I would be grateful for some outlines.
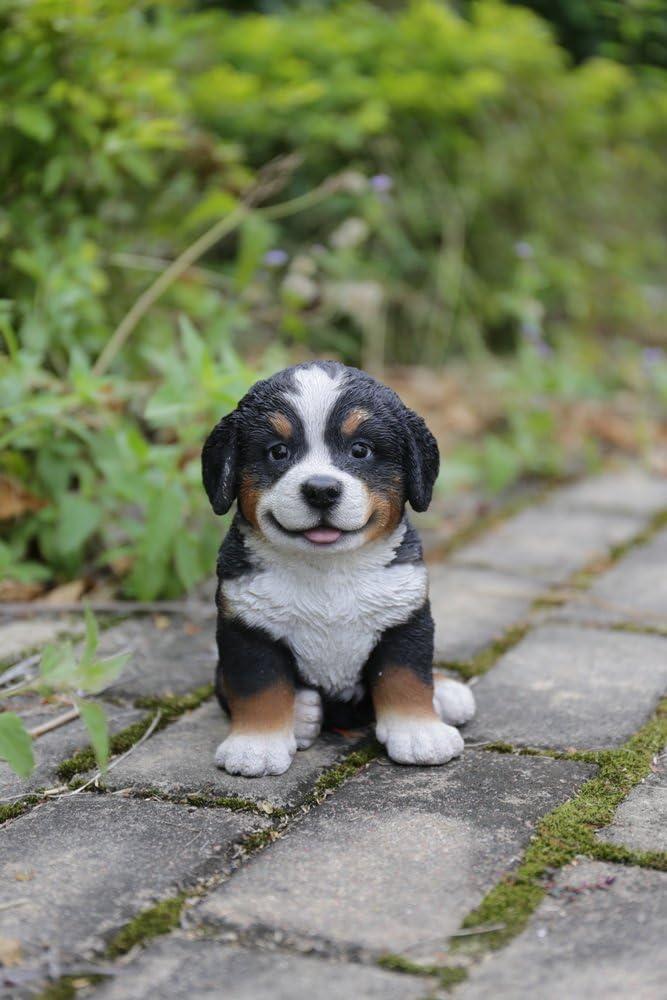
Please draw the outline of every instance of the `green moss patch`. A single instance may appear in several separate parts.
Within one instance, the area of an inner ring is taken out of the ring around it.
[[[641,864],[667,871],[667,853],[632,852],[623,847],[598,841],[594,832],[611,823],[617,808],[636,784],[649,774],[653,760],[667,742],[667,698],[649,722],[619,750],[577,752],[553,756],[596,763],[598,774],[586,783],[575,796],[544,817],[518,868],[492,889],[479,906],[464,919],[463,928],[473,928],[499,923],[503,929],[481,935],[451,940],[452,949],[498,948],[520,932],[545,894],[544,878],[582,854],[598,860],[629,864]]]
[[[137,915],[116,934],[109,944],[106,956],[113,959],[125,954],[138,944],[146,942],[155,937],[166,934],[178,926],[186,897],[185,893],[181,893],[176,896],[159,902]]]
[[[439,987],[449,989],[465,980],[468,974],[466,969],[460,966],[446,966],[422,965],[411,961],[399,955],[387,954],[378,958],[377,963],[380,967],[393,972],[437,978]]]
[[[29,811],[29,809],[40,801],[40,796],[36,795],[29,795],[17,802],[0,805],[0,825],[10,820],[18,817]]]
[[[149,709],[155,712],[160,710],[161,716],[155,730],[159,731],[186,712],[198,707],[213,694],[213,685],[205,685],[184,696],[170,696],[159,698],[143,698],[136,701],[137,707]],[[125,728],[110,738],[110,756],[117,756],[128,751],[145,733],[154,720],[154,714]],[[58,767],[56,772],[61,781],[69,781],[77,775],[87,772],[97,767],[96,759],[92,747],[88,746],[64,761]]]
[[[321,802],[329,792],[336,789],[345,781],[352,777],[366,765],[381,755],[383,750],[379,743],[373,742],[357,751],[353,752],[343,761],[321,776],[316,783],[307,800],[311,805]]]
[[[469,679],[486,673],[498,660],[502,655],[521,641],[529,629],[529,623],[523,622],[511,628],[500,638],[487,647],[474,657],[468,660],[458,661],[446,661],[435,664],[435,666],[451,670],[459,674],[463,679]]]

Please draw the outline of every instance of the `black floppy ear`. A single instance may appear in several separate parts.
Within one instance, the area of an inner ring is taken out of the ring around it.
[[[210,433],[204,445],[202,453],[202,467],[203,483],[215,514],[225,514],[230,508],[236,496],[237,490],[238,415],[238,411],[235,410],[220,421]]]
[[[418,512],[426,511],[431,501],[433,487],[439,471],[439,452],[436,440],[421,417],[406,407],[404,415],[407,426],[407,446],[405,462],[407,499],[414,510]]]

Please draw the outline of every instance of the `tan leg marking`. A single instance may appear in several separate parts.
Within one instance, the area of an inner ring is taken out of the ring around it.
[[[281,683],[254,695],[243,698],[229,694],[228,699],[231,717],[231,727],[229,735],[219,746],[215,755],[216,764],[230,773],[253,777],[283,773],[289,768],[297,748],[294,732],[294,689],[286,683]]]
[[[423,681],[410,668],[390,666],[384,669],[373,687],[372,696],[377,718],[387,714],[407,715],[414,717],[437,718],[433,704],[433,687]]]
[[[233,732],[249,731],[254,732],[264,732],[281,731],[293,726],[295,689],[287,684],[279,683],[256,694],[244,697],[232,694],[227,694]]]
[[[433,702],[433,686],[423,681],[408,668],[389,666],[380,675],[373,687],[373,699],[376,716],[376,735],[379,741],[385,745],[389,757],[397,763],[431,765],[442,764],[462,753],[463,741],[457,729],[442,722],[436,713]]]

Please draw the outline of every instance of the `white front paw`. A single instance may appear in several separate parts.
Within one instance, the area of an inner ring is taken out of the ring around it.
[[[294,733],[298,750],[310,747],[321,731],[323,714],[322,700],[318,692],[312,689],[302,688],[295,691],[294,722]]]
[[[216,765],[231,774],[239,774],[248,777],[283,774],[289,767],[296,750],[296,742],[292,733],[232,733],[218,746],[215,756]]]
[[[435,710],[443,722],[456,726],[463,725],[473,717],[476,709],[474,697],[471,688],[467,685],[458,681],[435,675],[434,680],[434,695],[433,702]]]
[[[395,716],[378,721],[376,728],[376,735],[379,741],[385,744],[388,756],[395,762],[403,764],[436,765],[443,764],[462,753],[464,744],[459,731],[437,719],[414,719]]]

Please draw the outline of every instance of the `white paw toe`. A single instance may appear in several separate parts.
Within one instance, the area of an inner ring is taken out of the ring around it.
[[[442,764],[460,755],[463,750],[463,740],[458,730],[438,720],[425,720],[395,719],[390,722],[380,723],[376,728],[377,739],[385,744],[388,755],[393,761],[403,764],[434,765]]]
[[[317,691],[305,687],[296,691],[295,696],[294,719],[294,732],[298,749],[307,749],[314,742],[321,730],[323,713],[321,697]]]
[[[296,750],[296,742],[291,733],[256,734],[231,734],[218,746],[215,756],[216,765],[231,774],[238,774],[248,777],[283,774],[289,767]]]
[[[436,676],[434,680],[434,695],[433,702],[435,710],[443,721],[450,725],[459,726],[465,724],[474,716],[476,708],[473,694],[471,688],[467,685],[458,681]]]

